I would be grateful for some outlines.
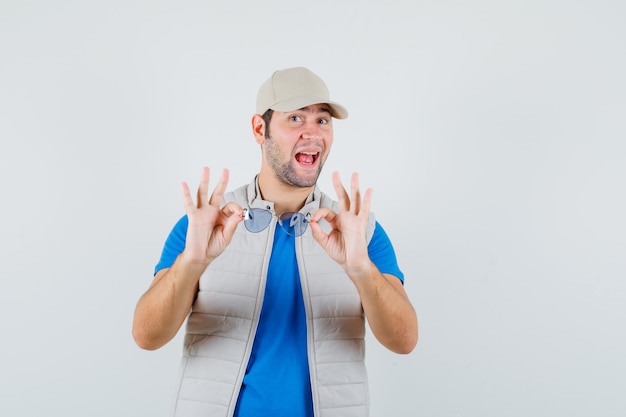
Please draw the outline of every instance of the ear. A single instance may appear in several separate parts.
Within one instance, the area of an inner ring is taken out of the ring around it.
[[[261,115],[255,114],[252,118],[251,123],[254,136],[257,143],[261,145],[265,142],[265,122]]]

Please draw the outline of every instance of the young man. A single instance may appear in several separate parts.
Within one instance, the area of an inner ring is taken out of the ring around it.
[[[151,285],[137,303],[132,334],[141,349],[158,349],[172,339],[187,319],[181,373],[173,413],[176,417],[216,416],[259,417],[368,416],[369,401],[364,356],[365,318],[378,341],[396,353],[411,353],[417,342],[417,317],[403,286],[404,277],[398,266],[390,240],[370,212],[372,191],[360,192],[357,174],[353,175],[347,192],[337,173],[333,174],[336,202],[318,189],[316,182],[333,143],[333,118],[347,118],[346,108],[331,100],[325,83],[307,68],[299,67],[277,71],[261,86],[257,98],[257,113],[252,118],[252,132],[263,153],[260,172],[251,183],[226,194],[229,173],[225,169],[209,197],[209,169],[204,167],[195,203],[185,182],[181,185],[186,215],[176,224],[166,242]]]

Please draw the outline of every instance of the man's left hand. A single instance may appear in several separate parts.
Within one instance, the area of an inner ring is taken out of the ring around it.
[[[371,262],[368,255],[366,229],[370,212],[372,189],[367,189],[362,199],[359,187],[359,178],[357,173],[352,174],[349,195],[344,187],[337,172],[334,172],[332,178],[338,201],[338,213],[328,208],[321,208],[311,217],[311,228],[315,239],[329,255],[345,269],[349,276],[358,276],[358,272],[368,268]],[[323,218],[331,225],[330,233],[325,233],[317,222]]]

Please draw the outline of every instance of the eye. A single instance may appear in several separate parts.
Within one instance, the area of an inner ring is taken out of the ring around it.
[[[302,117],[298,115],[291,115],[290,117],[289,115],[289,120],[292,121],[296,122],[300,122],[302,121]]]
[[[325,125],[330,123],[330,120],[326,118],[320,118],[318,122],[320,124]]]

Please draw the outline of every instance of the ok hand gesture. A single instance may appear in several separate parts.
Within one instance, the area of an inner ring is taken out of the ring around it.
[[[354,173],[351,178],[349,195],[343,185],[337,172],[333,172],[332,182],[338,198],[338,209],[337,213],[328,208],[322,208],[315,213],[311,220],[311,225],[313,236],[329,255],[345,269],[349,276],[353,277],[359,272],[367,269],[371,262],[368,255],[367,246],[366,229],[370,210],[372,190],[368,188],[363,198],[359,189],[359,183],[358,174]],[[316,222],[323,218],[331,224],[331,231],[326,234]]]
[[[232,239],[236,226],[242,219],[242,209],[238,204],[231,202],[220,208],[228,182],[229,174],[227,169],[223,170],[217,185],[209,199],[208,190],[210,172],[208,167],[204,167],[197,193],[196,204],[192,199],[188,184],[184,182],[181,185],[185,210],[188,217],[188,225],[185,249],[183,254],[189,262],[207,265],[223,252]]]

